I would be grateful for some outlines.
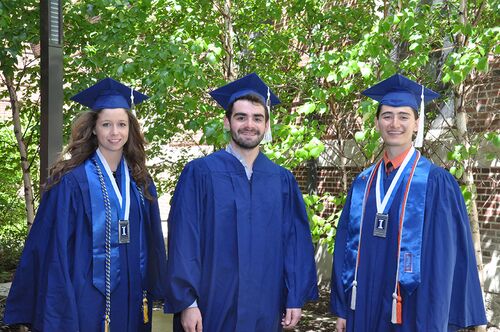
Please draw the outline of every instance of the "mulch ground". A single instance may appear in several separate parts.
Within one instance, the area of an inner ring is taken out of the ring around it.
[[[306,304],[303,309],[303,316],[297,328],[292,331],[296,332],[331,332],[335,331],[335,327],[336,319],[329,312],[329,287],[320,287],[320,296],[317,301]],[[0,332],[19,332],[18,327],[8,327],[3,324],[3,314],[5,302],[5,298],[0,297]],[[495,332],[500,331],[494,327],[488,328],[488,332]],[[466,331],[474,331],[473,329]]]
[[[320,298],[316,301],[312,302],[306,304],[303,309],[302,317],[297,328],[293,331],[298,332],[319,332],[326,331],[330,332],[335,331],[336,318],[329,312],[329,287],[324,286],[319,289]]]

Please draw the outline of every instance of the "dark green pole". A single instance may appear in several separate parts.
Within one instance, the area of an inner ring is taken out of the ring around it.
[[[41,52],[41,115],[40,160],[40,184],[45,183],[48,176],[48,170],[50,166],[56,159],[62,148],[63,103],[63,50],[62,46],[63,42],[62,15],[62,0],[40,0]]]

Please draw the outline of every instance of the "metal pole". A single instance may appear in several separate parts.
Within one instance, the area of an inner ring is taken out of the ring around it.
[[[45,183],[48,176],[48,170],[50,166],[56,159],[62,148],[63,102],[63,51],[62,46],[63,42],[62,17],[62,0],[40,0],[41,51],[41,115],[40,160],[40,184]]]

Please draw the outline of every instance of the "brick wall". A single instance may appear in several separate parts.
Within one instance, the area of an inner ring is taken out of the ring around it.
[[[490,69],[487,74],[479,76],[477,81],[466,94],[465,108],[468,114],[468,128],[474,132],[485,130],[500,130],[500,57],[496,58],[492,58],[490,62]]]

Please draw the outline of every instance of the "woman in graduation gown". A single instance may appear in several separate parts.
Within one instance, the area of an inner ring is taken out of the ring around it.
[[[107,78],[74,96],[74,100],[92,109],[81,114],[74,123],[70,143],[54,165],[33,225],[29,235],[7,300],[4,321],[8,324],[24,324],[30,326],[32,331],[151,331],[152,301],[164,299],[164,287],[161,276],[165,274],[166,256],[155,187],[145,167],[145,142],[137,120],[130,110],[134,101],[138,103],[149,98],[112,79]],[[69,153],[69,159],[62,159]]]

